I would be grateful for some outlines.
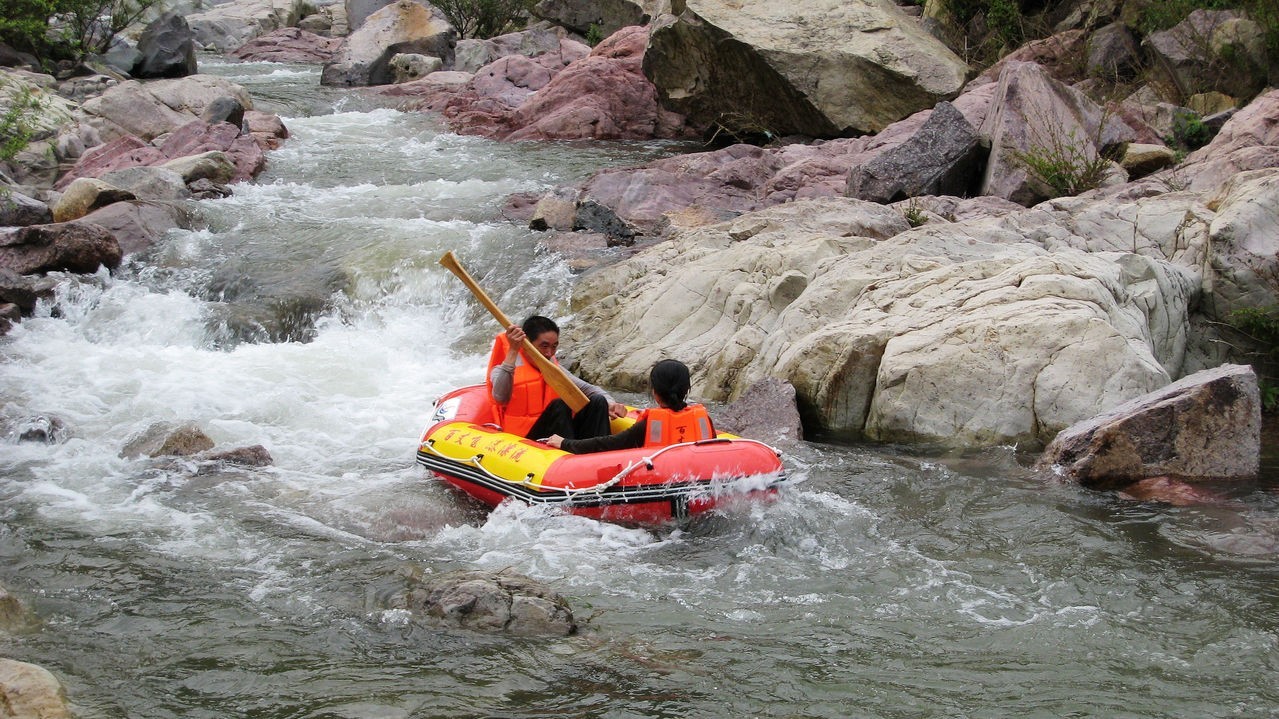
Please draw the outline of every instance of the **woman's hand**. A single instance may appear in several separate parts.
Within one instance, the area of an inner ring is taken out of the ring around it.
[[[610,418],[618,418],[625,417],[628,413],[628,408],[623,404],[617,402],[609,403],[608,409]]]
[[[554,448],[559,449],[562,447],[563,437],[554,433],[548,438],[542,440],[543,443]]]

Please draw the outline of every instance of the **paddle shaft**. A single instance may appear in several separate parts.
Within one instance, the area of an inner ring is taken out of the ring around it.
[[[589,399],[560,366],[543,356],[532,344],[526,336],[521,346],[526,356],[540,372],[547,383],[569,406],[574,413],[588,405]],[[463,267],[452,251],[448,251],[438,262],[460,279],[477,299],[501,325],[504,330],[513,324]]]

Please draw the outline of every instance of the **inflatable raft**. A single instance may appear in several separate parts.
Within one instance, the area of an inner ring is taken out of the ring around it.
[[[641,448],[576,455],[502,431],[494,423],[484,384],[456,389],[437,400],[417,453],[417,461],[451,485],[493,507],[510,497],[528,503],[561,506],[575,514],[624,523],[651,524],[687,518],[710,510],[727,501],[773,496],[786,478],[778,451],[761,442],[722,434],[715,439],[656,448]],[[633,423],[638,411],[625,418],[613,420],[614,433]]]

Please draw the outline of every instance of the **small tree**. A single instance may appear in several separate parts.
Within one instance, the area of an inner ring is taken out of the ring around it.
[[[487,39],[522,27],[535,0],[428,0],[439,9],[458,32],[461,37]]]
[[[101,53],[109,49],[116,35],[143,16],[148,10],[161,4],[162,0],[3,0],[5,10],[0,16],[0,41],[18,50],[31,53],[43,61],[66,59],[78,60],[91,53]]]

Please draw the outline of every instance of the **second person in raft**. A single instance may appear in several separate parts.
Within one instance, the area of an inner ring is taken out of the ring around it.
[[[655,364],[650,373],[651,393],[659,408],[645,410],[638,421],[630,427],[615,435],[608,435],[591,438],[572,438],[554,435],[546,440],[546,444],[576,454],[580,454],[650,446],[656,447],[715,438],[716,434],[708,412],[702,405],[685,403],[691,384],[690,373],[686,365],[676,360],[662,360]]]
[[[588,398],[589,403],[575,414],[547,383],[538,369],[522,355],[520,348],[526,337],[541,355],[557,364],[556,355],[559,339],[559,329],[555,322],[547,317],[535,315],[526,319],[521,327],[513,325],[496,337],[489,361],[487,383],[500,423],[505,431],[527,438],[543,438],[555,435],[574,438],[585,438],[608,435],[610,431],[609,417],[621,417],[627,413],[627,407],[617,402],[602,389],[566,372],[569,377]]]

